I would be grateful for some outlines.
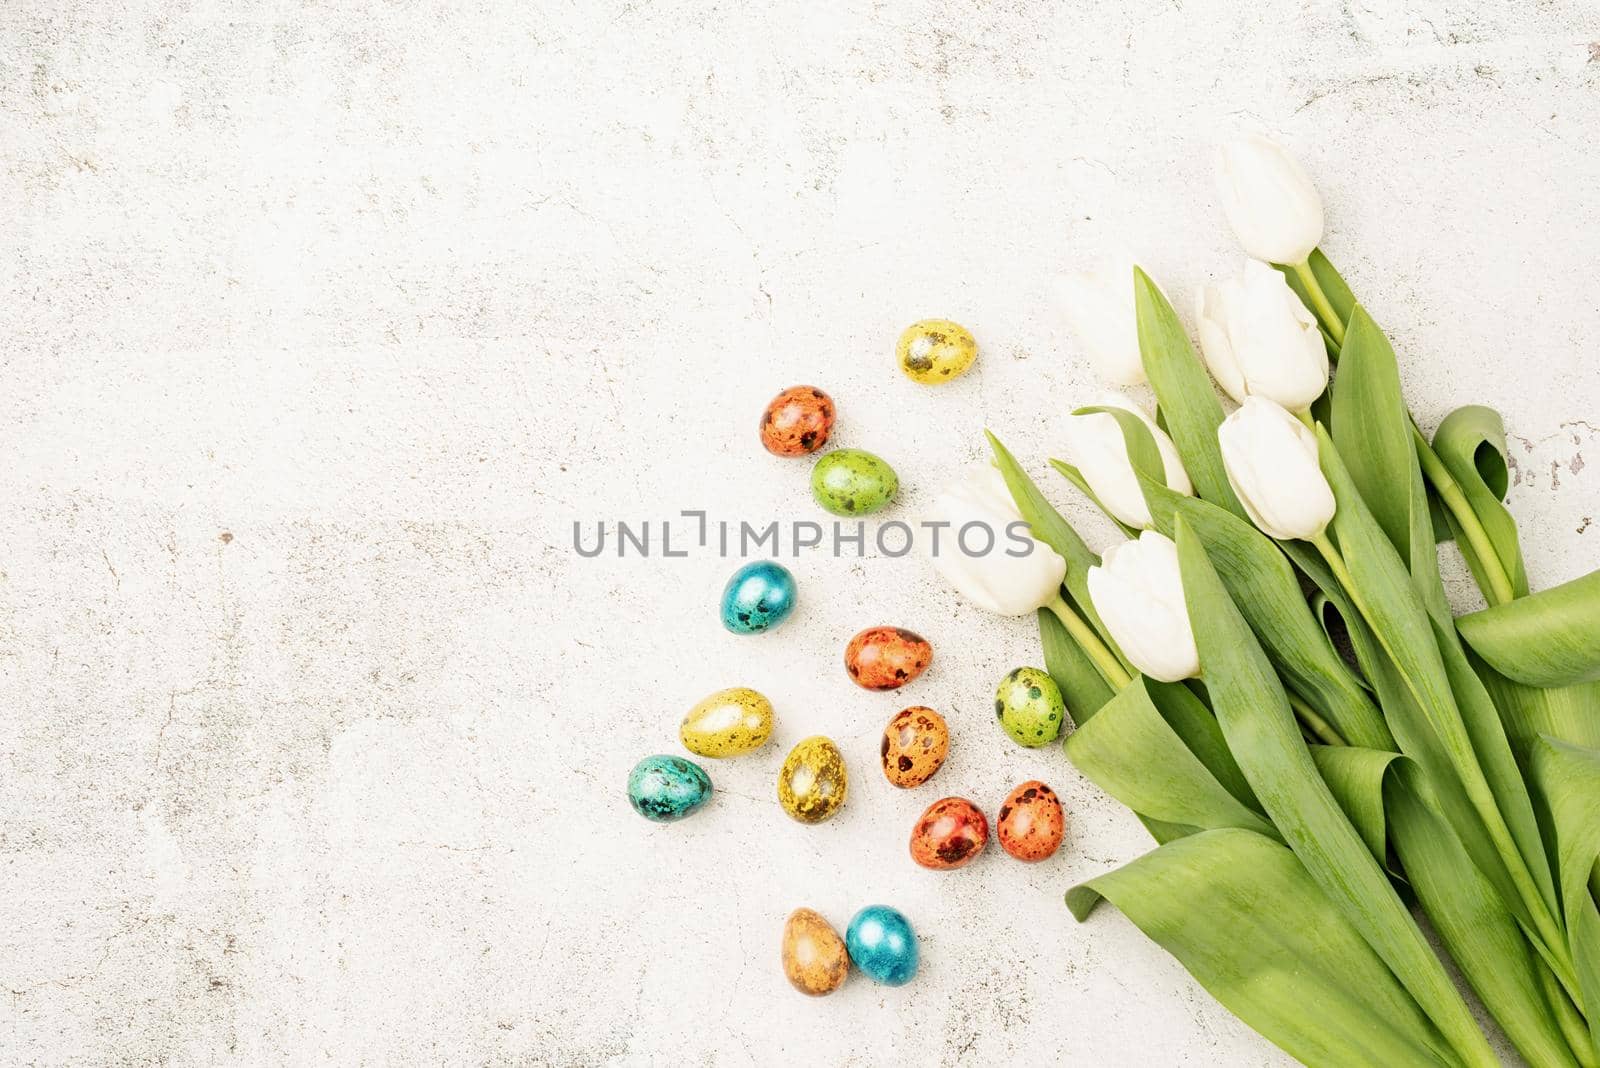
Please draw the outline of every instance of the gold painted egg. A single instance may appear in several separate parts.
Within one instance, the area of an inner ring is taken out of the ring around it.
[[[808,996],[822,996],[832,992],[842,985],[848,975],[849,959],[845,942],[820,914],[809,908],[798,908],[789,916],[783,931],[781,955],[785,975],[795,989]]]
[[[967,329],[952,321],[940,319],[927,319],[914,323],[901,334],[897,346],[897,359],[902,372],[915,381],[924,384],[938,384],[950,381],[967,371],[978,357],[977,341]]]
[[[818,823],[830,818],[844,805],[847,792],[847,774],[842,754],[834,742],[825,736],[812,736],[801,741],[790,751],[779,772],[778,797],[783,809],[791,818],[804,823]]]
[[[714,758],[738,756],[759,749],[769,738],[773,729],[774,716],[771,702],[757,691],[744,687],[733,687],[710,694],[695,705],[684,718],[680,727],[680,737],[685,748],[697,755]]]

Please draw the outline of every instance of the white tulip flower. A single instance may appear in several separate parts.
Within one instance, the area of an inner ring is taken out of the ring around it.
[[[1317,320],[1291,289],[1283,275],[1259,260],[1247,259],[1242,273],[1217,285],[1206,285],[1196,295],[1196,317],[1202,352],[1217,383],[1240,404],[1249,396],[1263,396],[1292,411],[1305,411],[1327,388],[1330,361]]]
[[[1063,558],[1047,545],[1030,536],[1000,472],[990,464],[976,464],[962,478],[943,489],[923,519],[924,527],[940,523],[938,536],[923,541],[935,569],[967,600],[986,611],[1007,616],[1023,616],[1048,604],[1058,596],[1067,566]],[[964,538],[961,531],[971,523],[987,527],[987,533]],[[966,550],[986,547],[988,551],[973,555]]]
[[[1052,300],[1079,342],[1084,347],[1102,378],[1117,385],[1136,385],[1146,381],[1137,334],[1134,288],[1134,260],[1122,255],[1099,271],[1071,273],[1058,276],[1052,281]]]
[[[1176,545],[1162,533],[1146,530],[1134,541],[1126,541],[1106,551],[1100,564],[1088,570],[1087,583],[1094,608],[1130,663],[1150,678],[1169,683],[1200,675],[1200,665],[1194,635],[1186,604]]]
[[[1105,509],[1126,525],[1143,529],[1152,526],[1153,521],[1127,451],[1125,439],[1115,417],[1106,412],[1070,416],[1066,425],[1066,441],[1069,457]],[[1121,409],[1137,415],[1151,433],[1161,457],[1167,486],[1179,494],[1194,495],[1192,484],[1172,441],[1141,408],[1119,394],[1112,392],[1103,395],[1095,405]]]
[[[1278,540],[1313,540],[1322,534],[1336,512],[1336,501],[1319,463],[1317,439],[1313,431],[1277,403],[1263,397],[1251,396],[1218,429],[1219,446],[1231,486],[1257,527]]]
[[[1219,148],[1213,170],[1224,213],[1241,244],[1252,257],[1272,263],[1292,265],[1303,264],[1322,239],[1324,228],[1323,206],[1319,194],[1299,162],[1277,143],[1257,135],[1226,142]]]

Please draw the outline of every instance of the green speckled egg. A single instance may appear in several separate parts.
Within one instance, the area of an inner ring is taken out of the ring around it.
[[[978,355],[977,342],[970,332],[957,323],[942,319],[927,319],[914,323],[903,332],[897,344],[897,359],[902,372],[920,384],[938,384],[953,380],[971,367]]]
[[[876,455],[859,449],[838,449],[823,455],[812,469],[811,484],[814,498],[821,507],[835,515],[848,517],[866,515],[877,511],[889,504],[898,490],[898,479],[892,467]]]
[[[769,700],[759,692],[745,687],[734,687],[717,691],[698,702],[685,717],[680,728],[680,737],[685,748],[697,755],[713,758],[733,757],[759,749],[769,738],[773,728],[773,709]]]
[[[847,775],[842,754],[835,743],[825,736],[813,736],[800,741],[786,757],[779,774],[778,797],[785,812],[795,820],[805,823],[818,823],[831,817],[844,805],[847,792]]]
[[[1045,671],[1032,667],[1019,667],[1005,676],[996,692],[995,709],[1000,725],[1016,742],[1027,747],[1042,746],[1056,739],[1061,729],[1066,713],[1064,701],[1057,685]]]

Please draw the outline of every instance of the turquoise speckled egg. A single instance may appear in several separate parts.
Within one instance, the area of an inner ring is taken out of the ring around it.
[[[756,634],[770,629],[782,623],[793,611],[797,595],[796,583],[791,571],[773,561],[755,561],[738,569],[725,586],[721,601],[721,618],[726,629],[737,634]]]
[[[846,936],[847,950],[852,963],[874,981],[889,986],[900,986],[910,981],[916,974],[919,956],[916,936],[907,918],[896,909],[883,905],[870,905],[858,912],[849,924]]]
[[[811,483],[814,498],[821,507],[835,515],[849,517],[874,513],[889,504],[898,490],[898,479],[892,467],[876,455],[859,449],[837,449],[822,456],[812,470]]]
[[[628,797],[635,811],[649,820],[662,823],[673,822],[684,818],[703,806],[713,793],[712,783],[703,769],[693,762],[677,756],[655,755],[644,758],[633,769],[628,778]]]
[[[1054,680],[1042,669],[1031,667],[1020,667],[1006,675],[997,689],[995,704],[996,715],[1003,729],[1019,744],[1028,747],[1042,746],[1056,739],[1066,716],[1064,700]]]

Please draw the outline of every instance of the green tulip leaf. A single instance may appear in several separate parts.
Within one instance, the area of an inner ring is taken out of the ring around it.
[[[1559,914],[1556,889],[1532,800],[1510,744],[1500,714],[1481,678],[1474,670],[1452,627],[1433,620],[1436,638],[1460,716],[1485,777],[1523,859],[1552,915]]]
[[[1267,814],[1305,869],[1390,969],[1447,1038],[1465,1064],[1499,1064],[1466,1005],[1369,848],[1323,780],[1298,731],[1289,702],[1266,655],[1227,592],[1197,534],[1180,517],[1176,537],[1185,594],[1206,683],[1223,734]]]
[[[1348,743],[1376,749],[1391,749],[1394,742],[1378,710],[1333,646],[1310,609],[1287,559],[1274,542],[1247,522],[1207,502],[1185,497],[1177,503],[1176,510],[1199,536],[1235,604],[1240,607],[1277,668],[1298,694],[1329,721]]]
[[[1212,711],[1203,700],[1184,683],[1168,683],[1141,677],[1151,700],[1171,729],[1206,768],[1236,799],[1259,812],[1262,808],[1229,748]]]
[[[1387,867],[1387,831],[1383,793],[1388,770],[1392,762],[1402,757],[1397,753],[1350,746],[1312,745],[1309,749],[1318,772],[1378,863]]]
[[[1067,905],[1081,920],[1102,896],[1173,956],[1226,1008],[1305,1065],[1345,1068],[1351,1065],[1417,1066],[1460,1063],[1407,991],[1292,852],[1270,839],[1243,829],[1209,830],[1169,843],[1126,865],[1071,889]]]
[[[1456,623],[1460,633],[1476,654],[1502,675],[1529,686],[1549,687],[1566,686],[1600,680],[1600,571],[1595,571],[1562,585],[1461,617]]]
[[[1065,585],[1070,594],[1074,608],[1100,636],[1110,650],[1126,665],[1126,661],[1095,610],[1088,592],[1087,571],[1099,563],[1099,559],[1060,513],[1053,507],[1011,454],[993,433],[985,431],[996,463],[1019,511],[1035,537],[1056,551],[1066,562]]]
[[[1466,406],[1452,412],[1438,425],[1431,446],[1462,492],[1473,514],[1477,517],[1516,596],[1527,596],[1529,589],[1515,521],[1503,503],[1509,488],[1509,473],[1504,425],[1499,413],[1485,406]],[[1488,588],[1490,580],[1476,551],[1458,529],[1455,519],[1445,510],[1454,537],[1481,588]]]
[[[1134,269],[1137,329],[1143,365],[1180,457],[1199,495],[1239,515],[1245,514],[1227,478],[1215,432],[1225,417],[1208,375],[1172,307],[1155,283],[1139,268]]]
[[[1387,829],[1411,887],[1457,966],[1528,1062],[1535,1065],[1577,1065],[1550,1013],[1540,977],[1550,975],[1525,939],[1522,928],[1495,889],[1472,861],[1449,825],[1424,798],[1415,764],[1397,754],[1336,747],[1311,747],[1318,769],[1370,847],[1381,842],[1382,813],[1374,811],[1373,790],[1379,790],[1388,819]]]
[[[1545,737],[1532,748],[1531,774],[1545,801],[1555,830],[1562,893],[1572,955],[1584,1004],[1600,1007],[1600,913],[1595,900],[1600,891],[1600,797],[1600,751]],[[1591,1010],[1589,1017],[1592,1047],[1591,1054],[1600,1057],[1600,1011]]]
[[[1430,613],[1448,620],[1449,612],[1438,570],[1433,520],[1413,437],[1413,425],[1401,392],[1397,360],[1389,342],[1367,312],[1358,305],[1353,309],[1332,389],[1330,433],[1352,481],[1407,568]]]
[[[1506,678],[1468,649],[1469,660],[1493,699],[1518,762],[1525,768],[1533,745],[1541,734],[1586,747],[1600,749],[1600,683],[1586,683],[1562,687],[1532,687]]]
[[[1559,1025],[1552,1015],[1545,990],[1555,981],[1528,943],[1522,929],[1500,895],[1474,863],[1451,828],[1426,799],[1419,767],[1402,757],[1388,765],[1384,795],[1390,836],[1412,889],[1455,964],[1529,1065],[1570,1067],[1578,1064]]]
[[[1136,813],[1162,821],[1209,829],[1234,826],[1276,838],[1275,830],[1264,817],[1239,801],[1207,768],[1163,716],[1147,691],[1147,681],[1141,677],[1119,692],[1095,716],[1072,733],[1065,744],[1067,755],[1083,774]]]
[[[1419,762],[1424,777],[1471,856],[1499,890],[1516,916],[1539,932],[1548,951],[1555,924],[1548,905],[1550,878],[1543,865],[1529,862],[1541,852],[1536,828],[1529,819],[1531,806],[1513,763],[1505,761],[1509,743],[1493,744],[1494,710],[1478,698],[1485,694],[1459,649],[1448,639],[1442,651],[1438,638],[1448,636],[1428,611],[1402,560],[1365,502],[1326,431],[1319,431],[1322,465],[1338,504],[1332,527],[1361,605],[1363,627],[1350,627],[1367,676],[1376,687],[1388,723],[1401,752]],[[1459,689],[1475,722],[1470,730],[1456,701]],[[1473,744],[1483,744],[1494,786]]]

